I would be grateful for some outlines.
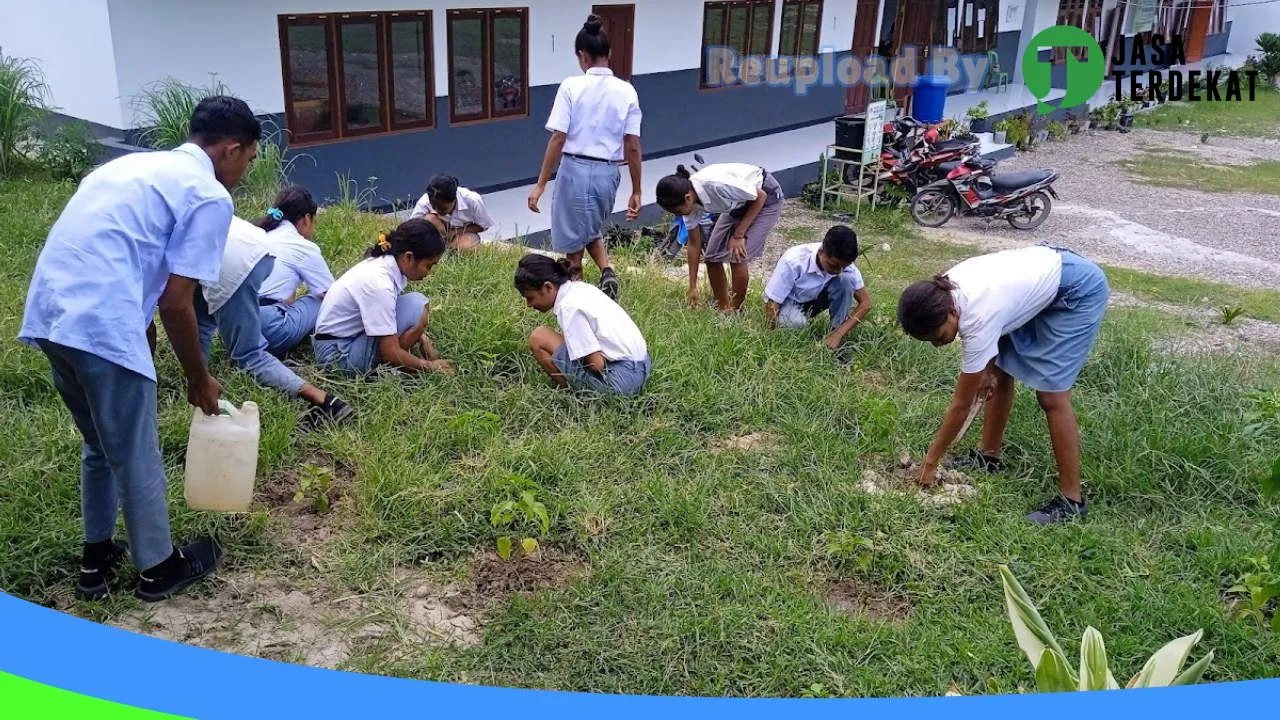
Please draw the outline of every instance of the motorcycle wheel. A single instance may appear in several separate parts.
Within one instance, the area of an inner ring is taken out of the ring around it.
[[[1027,231],[1035,229],[1045,222],[1050,212],[1052,204],[1049,196],[1044,191],[1038,191],[1026,197],[1023,201],[1024,207],[1019,214],[1009,215],[1006,220],[1013,228]]]
[[[910,208],[913,219],[921,226],[933,228],[942,226],[953,217],[957,209],[955,201],[948,192],[935,188],[921,191],[913,198]]]

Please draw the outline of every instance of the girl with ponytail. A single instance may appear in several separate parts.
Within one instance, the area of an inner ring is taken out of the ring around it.
[[[426,219],[411,219],[383,236],[368,250],[364,259],[335,282],[321,305],[314,343],[316,360],[321,365],[352,375],[366,375],[382,363],[410,372],[454,372],[453,364],[441,358],[427,332],[430,322],[429,298],[417,292],[401,294],[408,282],[424,280],[444,254],[446,247],[439,230]],[[418,346],[422,357],[415,356],[411,351]]]
[[[706,262],[708,278],[718,306],[726,315],[739,311],[745,299],[749,283],[749,263],[762,257],[767,237],[779,221],[785,203],[781,187],[773,176],[762,168],[750,164],[726,163],[707,166],[692,174],[681,164],[674,174],[659,180],[656,193],[658,204],[669,212],[682,217],[688,231],[689,301],[696,305],[699,297],[698,280],[698,261]],[[708,237],[704,238],[700,221],[709,213],[719,215]],[[732,295],[722,266],[728,261],[732,275]]]
[[[465,252],[476,249],[481,244],[480,235],[494,225],[485,206],[481,195],[465,187],[461,187],[457,178],[449,175],[437,175],[431,179],[425,194],[421,197],[410,215],[411,219],[424,218],[432,222],[443,235],[449,248],[457,252]]]
[[[575,39],[575,49],[583,74],[567,78],[560,86],[546,127],[551,133],[538,181],[528,199],[529,210],[539,214],[539,202],[553,173],[557,176],[550,225],[553,250],[568,257],[572,278],[581,279],[583,254],[588,251],[601,272],[600,289],[611,299],[617,301],[620,287],[616,274],[611,267],[604,239],[604,224],[613,211],[620,182],[619,164],[624,158],[630,170],[631,192],[627,205],[627,220],[635,220],[641,208],[641,154],[640,135],[642,116],[636,91],[631,84],[614,76],[609,66],[610,42],[599,16],[590,15]]]
[[[254,223],[266,232],[266,242],[269,252],[275,259],[273,269],[259,289],[259,312],[263,335],[267,340],[269,353],[283,358],[314,331],[322,299],[334,282],[334,278],[320,249],[313,240],[315,234],[318,205],[310,193],[304,187],[294,185],[282,188],[264,217]],[[298,298],[297,291],[304,283],[309,293]]]
[[[1087,509],[1080,483],[1079,433],[1070,392],[1098,336],[1109,297],[1108,281],[1099,266],[1070,251],[1042,245],[974,257],[961,263],[946,273],[907,287],[899,300],[898,319],[906,334],[941,348],[961,337],[963,364],[951,405],[921,467],[919,481],[928,487],[933,484],[937,466],[965,423],[968,413],[978,399],[987,400],[981,444],[966,456],[947,458],[945,466],[992,472],[1003,470],[1001,455],[1004,433],[1012,408],[1016,379],[1034,389],[1048,423],[1058,473],[1059,495],[1027,517],[1038,525],[1086,517]]]

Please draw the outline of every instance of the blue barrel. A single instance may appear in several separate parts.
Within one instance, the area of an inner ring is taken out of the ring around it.
[[[914,95],[912,103],[912,116],[917,120],[924,123],[938,123],[943,122],[946,97],[951,84],[950,80],[947,76],[939,75],[930,76],[926,75],[918,78],[914,90]]]

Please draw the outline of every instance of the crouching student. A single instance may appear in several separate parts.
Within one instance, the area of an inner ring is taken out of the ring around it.
[[[834,351],[870,311],[872,303],[861,274],[854,262],[858,256],[857,234],[848,226],[835,226],[829,230],[821,243],[813,243],[792,247],[782,255],[765,289],[766,315],[769,327],[801,328],[823,311],[830,311],[831,331],[824,340],[824,345]]]
[[[267,251],[275,258],[273,268],[259,290],[260,317],[262,330],[271,354],[283,358],[313,333],[322,299],[335,280],[320,249],[313,240],[316,228],[317,203],[305,188],[296,185],[284,188],[278,194],[272,207],[255,224],[266,232]],[[307,294],[299,297],[297,293],[301,284],[306,284]]]
[[[475,249],[481,244],[480,235],[492,226],[493,222],[487,211],[481,195],[465,187],[460,187],[457,178],[445,175],[436,175],[430,182],[425,193],[420,199],[411,213],[410,219],[424,218],[430,220],[442,233],[447,246],[454,251],[463,252]]]
[[[207,362],[215,329],[222,339],[232,365],[246,372],[262,385],[281,391],[290,397],[299,397],[313,405],[305,421],[308,425],[320,422],[340,423],[353,415],[352,409],[338,397],[308,384],[268,350],[268,342],[264,336],[260,316],[259,293],[264,282],[271,274],[276,261],[269,252],[266,231],[246,221],[234,216],[225,245],[219,278],[216,282],[203,283],[194,300],[202,351]]]
[[[780,219],[785,202],[781,187],[770,173],[752,164],[728,163],[710,165],[691,175],[683,165],[678,166],[676,173],[663,178],[656,188],[657,202],[664,210],[684,217],[689,234],[687,249],[689,272],[689,295],[692,300],[697,294],[699,261],[706,263],[708,279],[720,310],[728,314],[741,310],[749,285],[749,263],[762,257],[768,236]],[[719,217],[708,237],[703,237],[699,221],[705,213],[718,213]],[[732,276],[732,295],[722,266],[726,262],[730,264]]]
[[[419,281],[427,277],[446,251],[442,235],[433,224],[423,218],[405,222],[379,240],[366,254],[366,258],[341,276],[330,289],[322,302],[313,343],[316,360],[322,366],[355,376],[368,375],[381,363],[406,372],[453,372],[454,364],[441,358],[428,334],[430,311],[428,297],[416,292],[401,294],[409,281]],[[411,353],[415,346],[420,348],[422,358]]]
[[[963,364],[951,404],[921,468],[920,482],[931,486],[941,457],[955,439],[976,397],[987,398],[981,445],[966,457],[948,459],[947,466],[996,472],[1002,469],[1001,453],[1004,433],[1014,401],[1015,378],[1033,389],[1047,418],[1059,479],[1059,496],[1028,516],[1033,523],[1044,524],[1086,517],[1087,507],[1081,492],[1078,426],[1070,392],[1098,336],[1108,302],[1109,286],[1103,271],[1095,264],[1067,250],[1037,246],[982,255],[962,262],[943,275],[912,285],[902,294],[897,317],[906,332],[917,339],[942,347],[961,337]]]
[[[580,281],[571,280],[571,266],[567,260],[558,261],[542,255],[528,254],[520,260],[515,276],[515,286],[532,309],[554,314],[563,334],[545,326],[537,328],[530,337],[530,347],[539,365],[558,386],[622,395],[638,395],[651,374],[651,359],[643,336],[628,314],[596,286]]]

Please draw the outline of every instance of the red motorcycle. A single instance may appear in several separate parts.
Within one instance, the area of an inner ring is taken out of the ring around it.
[[[964,157],[976,155],[980,152],[980,142],[976,137],[941,140],[938,131],[908,116],[885,124],[881,155],[880,188],[876,203],[896,205],[902,198],[892,189],[900,187],[908,198],[914,196],[920,187],[944,178]]]
[[[1044,223],[1050,213],[1052,205],[1050,197],[1059,198],[1051,185],[1060,177],[1056,170],[1048,169],[994,173],[995,161],[967,157],[947,174],[946,178],[922,187],[912,200],[911,215],[918,224],[933,228],[940,227],[956,215],[986,218],[988,223],[997,219],[1004,219],[1015,229],[1032,230]]]

